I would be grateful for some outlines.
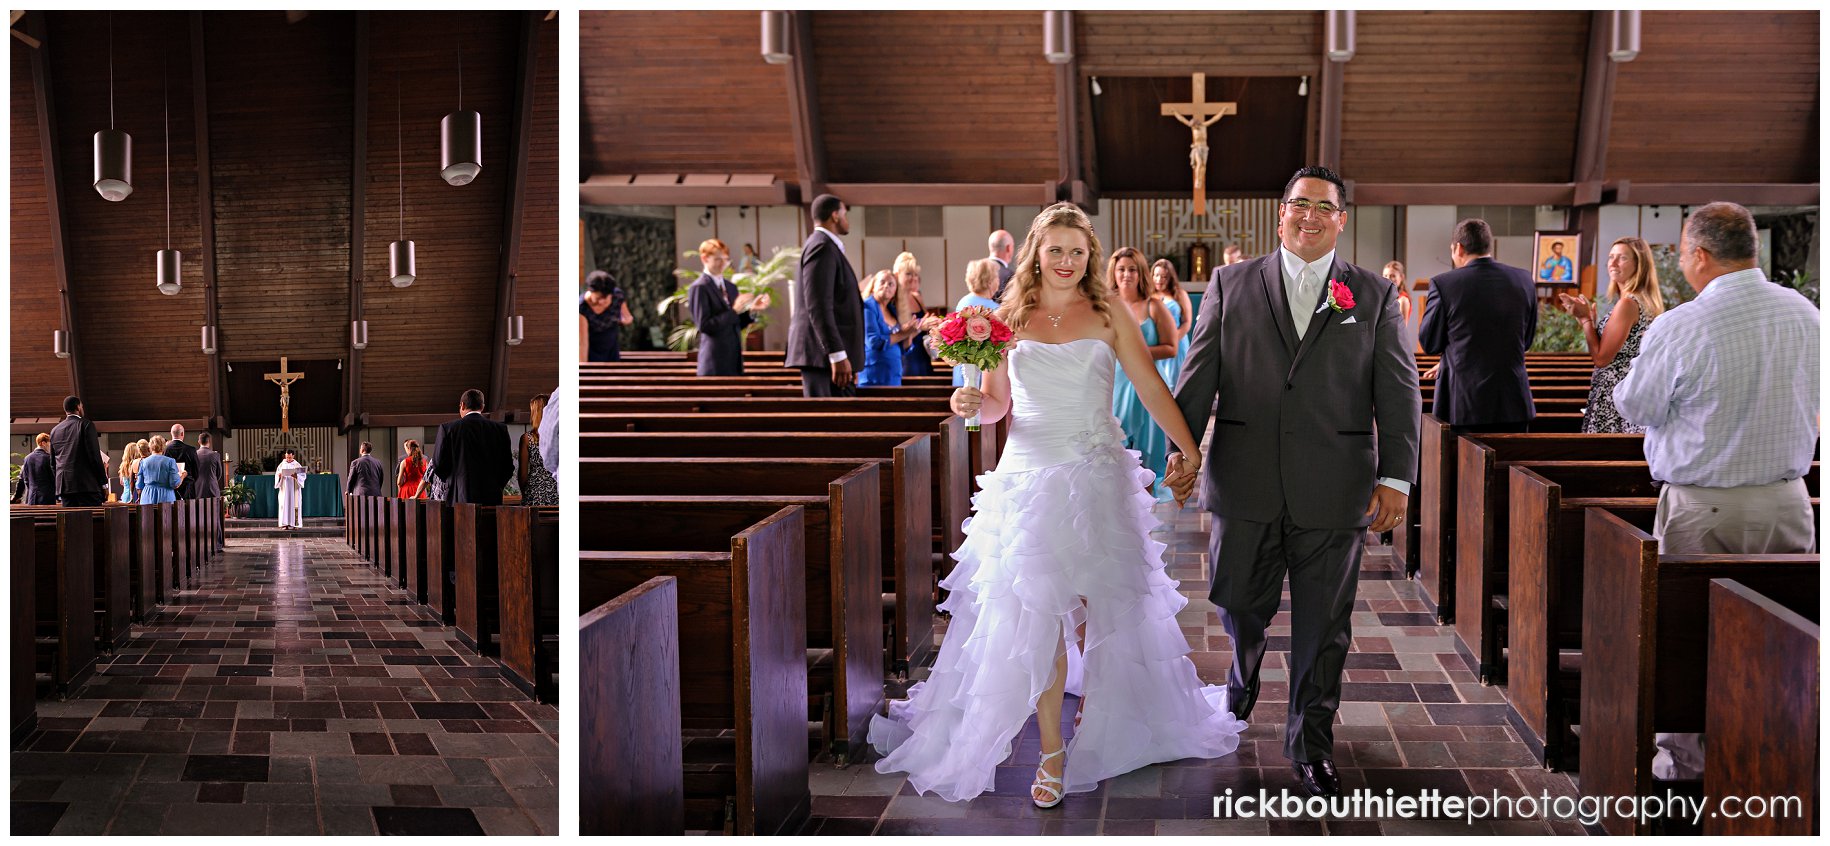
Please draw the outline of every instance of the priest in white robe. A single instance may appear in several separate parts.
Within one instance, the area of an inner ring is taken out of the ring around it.
[[[307,469],[296,461],[294,450],[285,450],[284,461],[276,467],[275,486],[278,491],[278,524],[281,529],[295,529],[304,527],[302,515],[303,490]]]

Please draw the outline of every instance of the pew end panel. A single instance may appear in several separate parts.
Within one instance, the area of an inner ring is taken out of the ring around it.
[[[581,833],[587,835],[678,835],[684,832],[685,795],[681,737],[680,647],[677,586],[673,576],[656,577],[584,614],[579,620],[580,793]]]
[[[36,570],[36,530],[33,516],[15,512],[10,521],[12,632],[9,675],[11,742],[17,745],[36,728],[36,632],[37,624],[35,582]]]
[[[1729,818],[1718,813],[1704,819],[1703,834],[1811,835],[1819,832],[1819,783],[1821,665],[1819,624],[1734,580],[1714,579],[1709,584],[1709,663],[1716,668],[1736,667],[1736,679],[1716,678],[1709,683],[1705,719],[1709,758],[1705,760],[1704,793],[1718,809],[1727,796],[1796,796],[1802,804],[1802,815]]]

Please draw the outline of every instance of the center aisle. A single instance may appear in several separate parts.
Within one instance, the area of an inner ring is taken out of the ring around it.
[[[532,701],[502,680],[495,661],[474,654],[338,539],[230,540],[227,554],[205,566],[199,590],[184,592],[145,626],[135,626],[129,646],[98,661],[96,675],[67,701],[39,701],[39,728],[11,753],[12,834],[557,834],[557,712]]]

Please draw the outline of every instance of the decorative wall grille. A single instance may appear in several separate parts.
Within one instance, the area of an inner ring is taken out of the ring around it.
[[[268,428],[234,428],[227,452],[238,462],[249,459],[260,461],[271,455],[277,455],[288,446],[299,452],[298,459],[316,472],[335,472],[334,448],[337,430],[332,427],[293,427],[290,433],[283,434],[278,427]]]

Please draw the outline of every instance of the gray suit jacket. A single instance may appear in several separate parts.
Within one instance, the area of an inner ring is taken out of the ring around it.
[[[197,452],[197,467],[195,473],[197,498],[212,498],[221,496],[224,479],[224,470],[222,453],[206,447],[198,447]]]
[[[1219,396],[1213,441],[1206,454],[1202,495],[1206,508],[1222,517],[1270,523],[1285,509],[1299,527],[1339,529],[1368,525],[1365,511],[1378,477],[1416,482],[1421,403],[1414,357],[1404,335],[1394,286],[1380,276],[1336,258],[1329,275],[1351,289],[1356,305],[1344,315],[1327,309],[1314,316],[1298,344],[1283,285],[1279,251],[1266,256],[1216,269],[1202,301],[1191,347],[1174,394],[1191,430],[1200,435]]]
[[[386,467],[377,459],[370,455],[363,455],[352,461],[348,469],[349,477],[345,490],[356,495],[377,496],[385,496],[396,492],[388,490]]]

